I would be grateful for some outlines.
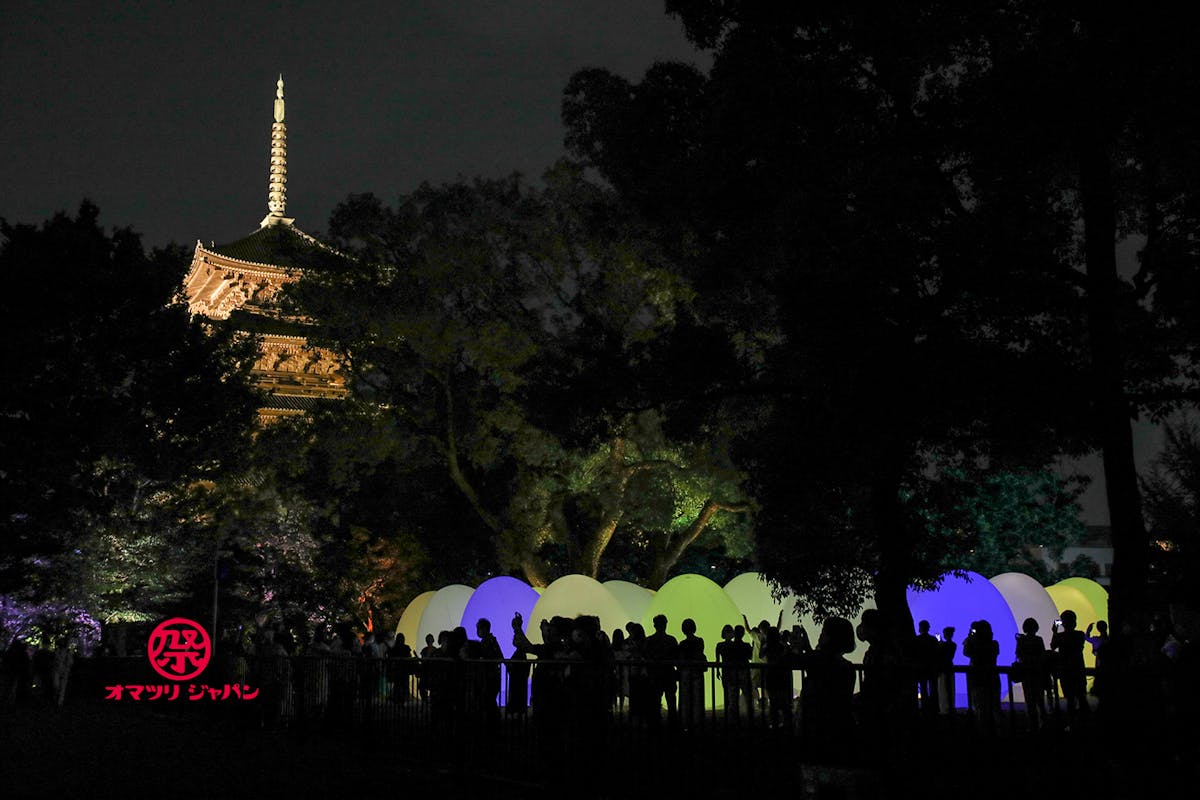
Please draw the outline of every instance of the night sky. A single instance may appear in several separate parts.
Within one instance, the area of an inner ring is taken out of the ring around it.
[[[289,155],[288,216],[309,233],[322,231],[335,204],[352,192],[373,192],[389,201],[421,184],[475,176],[499,177],[517,171],[534,180],[564,152],[560,108],[562,90],[573,71],[599,65],[636,80],[655,60],[684,60],[706,66],[708,60],[688,44],[678,23],[663,13],[661,0],[607,0],[467,2],[386,2],[50,3],[5,1],[0,30],[0,215],[12,222],[37,222],[64,208],[73,212],[84,195],[98,203],[105,225],[132,225],[152,245],[234,240],[255,229],[266,211],[269,139],[276,77],[282,71],[286,86]]]
[[[266,212],[269,139],[276,76],[282,71],[286,85],[288,137],[288,214],[302,230],[320,234],[334,205],[350,193],[371,191],[390,202],[425,181],[437,183],[472,176],[500,177],[516,170],[534,180],[564,152],[560,116],[561,90],[575,70],[596,65],[635,80],[656,60],[684,60],[706,68],[710,60],[687,43],[677,22],[663,13],[661,0],[609,0],[458,2],[415,0],[384,2],[51,3],[5,0],[0,25],[0,216],[11,222],[40,222],[59,210],[74,211],[84,196],[99,204],[102,224],[133,226],[149,245],[235,240],[255,229]],[[1107,523],[1098,457],[1084,463],[1096,479],[1084,502],[1088,523]],[[1139,425],[1135,438],[1143,466],[1157,448],[1160,436],[1147,425]]]

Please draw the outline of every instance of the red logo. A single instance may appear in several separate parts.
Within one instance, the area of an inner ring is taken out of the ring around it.
[[[148,655],[151,665],[157,673],[168,679],[177,681],[188,680],[201,674],[209,663],[212,653],[211,640],[206,630],[197,623],[186,618],[176,617],[160,623],[149,636]]]

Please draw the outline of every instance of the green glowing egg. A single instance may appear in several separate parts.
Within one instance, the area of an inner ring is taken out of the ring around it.
[[[1055,603],[1060,615],[1064,611],[1069,609],[1075,612],[1077,619],[1077,630],[1085,631],[1089,623],[1095,623],[1100,617],[1087,596],[1075,586],[1060,582],[1045,589]],[[1084,662],[1087,667],[1095,667],[1095,659],[1090,646],[1085,646],[1084,651]],[[1053,634],[1052,630],[1044,636],[1049,647]]]
[[[789,630],[795,625],[801,623],[801,617],[795,613],[796,596],[790,592],[777,600],[772,595],[771,587],[760,573],[750,572],[740,574],[726,584],[723,588],[752,627],[764,619],[774,626],[778,624],[781,630]]]
[[[1069,586],[1079,590],[1091,604],[1097,616],[1095,620],[1081,620],[1080,628],[1085,629],[1088,622],[1108,621],[1108,592],[1103,586],[1091,579],[1080,577],[1072,577],[1060,581],[1058,585]]]
[[[610,580],[603,583],[603,586],[609,590],[621,605],[630,620],[641,620],[645,610],[651,601],[655,593],[651,590],[630,582],[621,580]],[[612,630],[606,632],[611,636]]]
[[[647,608],[641,620],[648,635],[653,632],[652,619],[660,613],[668,618],[667,632],[682,640],[681,622],[686,618],[694,619],[697,627],[696,635],[704,640],[706,661],[713,662],[716,657],[716,646],[721,640],[721,630],[724,625],[742,625],[742,613],[721,586],[702,575],[687,574],[674,577],[660,588]],[[714,692],[711,670],[705,677],[705,702],[707,707],[718,707],[723,707],[723,693],[719,688]]]

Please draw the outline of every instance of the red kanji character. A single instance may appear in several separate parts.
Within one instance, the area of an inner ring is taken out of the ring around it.
[[[104,689],[110,693],[103,699],[110,700],[121,700],[124,687],[120,684],[115,686],[106,686]]]
[[[168,687],[165,687],[170,689],[170,696],[165,699],[172,700],[176,700],[179,696],[179,684],[173,684]]]
[[[194,684],[189,684],[189,700],[199,700],[203,699],[206,687],[205,685],[198,686]]]
[[[229,695],[229,687],[227,683],[223,689],[215,687],[208,688],[209,694],[212,700],[227,699]]]
[[[259,693],[259,689],[252,689],[247,685],[242,685],[241,699],[246,700],[254,699]]]
[[[140,700],[142,692],[148,687],[140,685],[126,685],[125,687],[129,694],[132,700],[136,701]]]
[[[235,697],[241,698],[242,694],[242,689],[241,685],[235,684],[227,686],[227,687],[232,693]]]
[[[160,698],[163,694],[166,688],[165,686],[159,685],[147,687],[150,692],[150,696],[146,699],[154,701]]]

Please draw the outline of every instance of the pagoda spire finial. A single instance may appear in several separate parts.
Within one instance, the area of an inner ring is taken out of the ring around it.
[[[274,122],[272,126],[270,158],[268,209],[268,214],[261,223],[262,227],[277,224],[289,224],[293,221],[285,218],[286,210],[286,184],[287,180],[285,107],[284,98],[284,83],[281,73],[277,82],[276,97],[274,101]]]

